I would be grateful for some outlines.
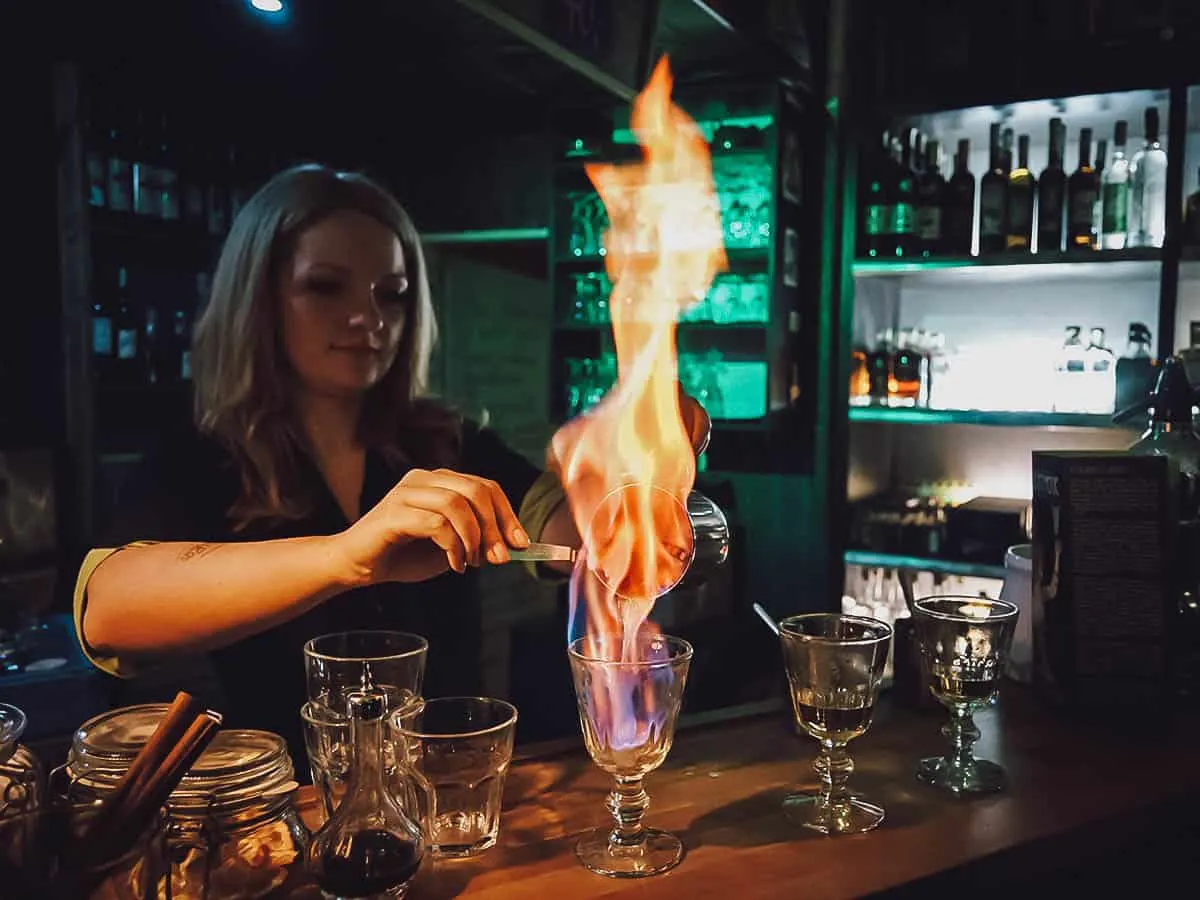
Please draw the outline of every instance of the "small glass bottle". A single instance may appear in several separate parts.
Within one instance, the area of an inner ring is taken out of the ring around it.
[[[1064,341],[1058,353],[1055,363],[1055,386],[1053,400],[1053,409],[1057,412],[1079,412],[1083,411],[1082,395],[1086,392],[1080,389],[1086,385],[1085,373],[1086,369],[1084,347],[1080,339],[1081,329],[1078,325],[1066,326]]]
[[[1150,329],[1143,323],[1135,322],[1130,324],[1128,334],[1128,345],[1125,353],[1116,363],[1116,410],[1119,412],[1143,401],[1154,387],[1157,363],[1152,357]]]
[[[309,852],[309,869],[321,891],[332,900],[403,897],[420,867],[425,852],[425,838],[422,828],[396,801],[384,782],[383,740],[384,696],[374,692],[355,692],[348,697],[354,759],[345,796],[333,815],[313,838]]]
[[[852,350],[852,360],[849,390],[849,406],[870,406],[871,394],[871,376],[868,364],[868,352],[864,346],[855,346]]]

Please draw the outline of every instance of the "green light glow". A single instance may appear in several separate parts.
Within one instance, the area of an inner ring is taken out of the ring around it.
[[[867,567],[901,569],[929,572],[964,577],[977,577],[1003,580],[1006,571],[1002,565],[998,566],[930,559],[903,555],[876,553],[867,551],[847,550],[844,558],[847,564]]]
[[[711,142],[717,130],[722,127],[745,127],[765,130],[770,128],[774,123],[774,117],[768,113],[764,115],[729,118],[717,120],[702,120],[696,122],[705,135],[706,139]],[[632,130],[628,128],[615,128],[612,133],[612,143],[619,145],[636,145],[638,142]],[[732,149],[732,143],[726,143],[724,149]]]

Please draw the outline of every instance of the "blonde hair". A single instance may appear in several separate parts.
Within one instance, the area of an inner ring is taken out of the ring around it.
[[[437,333],[425,263],[417,230],[407,213],[389,192],[365,176],[308,164],[277,174],[253,195],[238,214],[223,247],[214,274],[210,299],[194,330],[192,360],[196,425],[201,432],[217,439],[235,458],[241,481],[241,494],[229,513],[239,529],[258,519],[298,519],[309,512],[314,498],[306,495],[300,473],[307,442],[292,410],[291,395],[293,380],[280,339],[277,288],[281,269],[289,264],[300,234],[335,212],[354,211],[370,216],[396,233],[403,249],[412,299],[394,364],[367,393],[360,423],[360,439],[391,458],[422,466],[449,465],[458,450],[459,420],[447,409],[423,398],[427,385],[429,361]]]

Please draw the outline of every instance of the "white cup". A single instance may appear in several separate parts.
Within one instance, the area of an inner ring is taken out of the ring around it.
[[[1005,576],[1000,598],[1015,605],[1020,610],[1016,625],[1006,670],[1008,676],[1018,682],[1031,683],[1033,672],[1032,635],[1032,544],[1022,544],[1009,547],[1005,556]]]

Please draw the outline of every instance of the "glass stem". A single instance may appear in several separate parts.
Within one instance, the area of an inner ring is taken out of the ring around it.
[[[849,779],[854,770],[854,764],[846,749],[845,744],[839,744],[829,741],[821,741],[821,752],[814,762],[814,769],[820,777],[820,796],[822,805],[828,807],[844,806],[850,799],[848,784]]]
[[[649,805],[649,797],[643,787],[643,775],[636,776],[615,776],[616,788],[609,794],[607,805],[613,817],[615,825],[610,837],[611,843],[623,847],[631,847],[639,845],[645,841],[642,819]]]
[[[953,749],[948,761],[956,769],[967,769],[974,764],[973,747],[981,733],[975,724],[970,707],[960,706],[952,710],[952,718],[942,729],[943,735],[949,739]]]

